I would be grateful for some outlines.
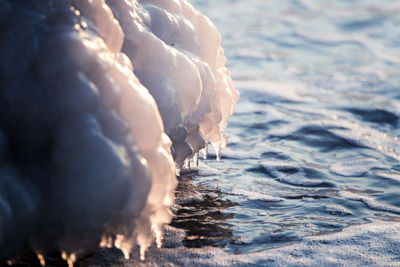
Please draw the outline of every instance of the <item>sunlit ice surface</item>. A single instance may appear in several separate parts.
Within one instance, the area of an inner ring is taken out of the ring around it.
[[[141,260],[145,259],[146,249],[154,243],[161,248],[163,226],[171,220],[176,179],[185,161],[198,156],[199,150],[211,143],[219,154],[220,147],[225,145],[226,136],[223,132],[239,98],[225,65],[226,61],[219,32],[209,19],[196,10],[187,1],[125,1],[121,0],[47,1],[5,1],[0,1],[0,83],[0,261],[12,265],[22,264],[20,257],[31,251],[42,266],[56,253],[71,267],[80,256],[101,247],[119,249],[127,260],[133,252]]]

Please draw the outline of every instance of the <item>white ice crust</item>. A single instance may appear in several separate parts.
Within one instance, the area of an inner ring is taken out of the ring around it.
[[[58,131],[52,135],[56,141],[50,167],[40,170],[47,174],[48,170],[56,169],[54,181],[45,188],[36,187],[35,181],[15,176],[2,170],[0,174],[8,175],[10,183],[5,185],[15,188],[21,185],[21,195],[31,207],[32,213],[38,213],[39,206],[34,202],[47,201],[45,191],[51,191],[50,197],[53,209],[60,209],[65,219],[55,217],[43,206],[41,212],[47,212],[46,218],[42,218],[42,227],[46,236],[46,228],[62,229],[67,224],[65,231],[43,237],[39,230],[33,238],[27,229],[21,236],[11,233],[17,242],[30,238],[29,248],[36,252],[41,263],[45,262],[46,254],[56,249],[63,251],[62,256],[71,266],[78,255],[91,248],[100,230],[100,247],[119,247],[127,259],[136,245],[140,245],[140,258],[144,258],[145,251],[154,241],[161,247],[163,226],[171,220],[172,214],[170,208],[174,200],[174,190],[177,184],[176,171],[182,168],[184,161],[193,157],[198,158],[198,152],[210,142],[218,149],[226,143],[226,137],[223,133],[229,117],[233,114],[239,94],[234,88],[228,71],[219,33],[210,20],[196,10],[185,0],[65,0],[26,3],[27,12],[11,1],[2,3],[9,12],[25,12],[38,19],[21,23],[38,43],[42,53],[38,59],[37,71],[51,84],[57,84],[59,97],[56,101],[63,109],[62,120]],[[19,213],[18,207],[8,200],[9,189],[5,188],[5,195],[0,189],[0,213],[4,213],[4,224],[0,224],[0,246],[7,246],[1,234],[14,224],[22,225],[23,221],[13,221],[12,212]],[[100,100],[93,115],[78,103],[97,98]],[[0,128],[0,145],[8,141],[7,131],[3,137]],[[32,225],[37,222],[37,218],[25,216],[26,222]],[[0,254],[0,259],[13,255],[14,249]],[[74,81],[81,87],[83,94],[72,94],[77,90]],[[49,29],[45,38],[38,34],[43,29]],[[40,28],[40,21],[46,18],[47,26]],[[70,73],[75,80],[71,82],[63,71]],[[75,224],[75,214],[84,214]],[[53,244],[46,243],[46,238],[54,240]],[[20,67],[22,74],[27,64]],[[57,177],[58,171],[62,177]]]
[[[144,208],[132,226],[133,232],[119,232],[113,244],[122,250],[127,258],[136,242],[141,248],[141,258],[144,258],[144,252],[156,237],[158,247],[161,247],[162,226],[171,219],[170,206],[173,202],[176,183],[175,170],[170,150],[171,138],[173,142],[173,152],[177,168],[181,168],[184,160],[193,156],[210,141],[220,147],[223,139],[222,130],[226,127],[228,118],[233,114],[239,95],[234,88],[225,65],[226,60],[221,44],[221,39],[218,31],[207,17],[198,12],[186,0],[154,1],[111,0],[107,1],[75,0],[72,5],[80,13],[90,26],[97,30],[98,36],[89,38],[85,29],[79,29],[79,35],[86,47],[104,65],[104,75],[92,77],[99,80],[99,86],[110,86],[103,89],[119,95],[119,104],[118,113],[129,124],[133,138],[144,163],[149,171],[150,177],[142,177],[142,181],[151,180],[151,188]],[[110,246],[111,237],[104,234],[101,245]],[[137,212],[137,207],[127,206],[127,212]],[[109,100],[105,97],[103,105],[108,105]]]

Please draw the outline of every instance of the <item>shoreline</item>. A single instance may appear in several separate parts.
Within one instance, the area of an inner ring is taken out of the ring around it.
[[[375,266],[400,266],[400,222],[375,221],[365,224],[350,226],[338,232],[316,236],[309,236],[294,244],[253,253],[239,254],[230,254],[219,248],[212,247],[194,248],[185,248],[182,243],[185,232],[167,225],[165,231],[163,247],[159,249],[153,246],[146,252],[146,259],[141,261],[137,252],[128,260],[124,260],[121,252],[118,258],[114,249],[103,250],[95,253],[91,257],[78,261],[76,266],[267,266],[315,266],[319,265],[326,266],[351,265],[358,266],[362,265]],[[106,258],[116,260],[113,262],[101,262]]]

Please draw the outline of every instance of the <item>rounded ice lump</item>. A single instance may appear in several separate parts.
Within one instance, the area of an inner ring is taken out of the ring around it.
[[[220,35],[211,22],[184,0],[155,1],[117,0],[37,0],[22,1],[0,0],[0,185],[0,261],[10,260],[32,249],[43,263],[47,254],[62,250],[62,257],[73,265],[76,255],[100,246],[117,246],[128,257],[134,247],[139,244],[142,258],[146,249],[155,240],[160,246],[162,226],[171,219],[170,206],[173,202],[176,183],[175,168],[180,169],[187,158],[194,156],[210,141],[218,147],[226,140],[222,132],[239,96],[224,65],[226,60],[220,44]]]

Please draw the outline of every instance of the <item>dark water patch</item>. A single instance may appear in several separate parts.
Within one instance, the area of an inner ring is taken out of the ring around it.
[[[277,208],[281,208],[286,206],[281,202],[273,201],[261,200],[263,199],[259,200],[248,200],[242,201],[240,202],[240,206],[245,207],[251,209],[255,209],[264,211],[273,210]]]
[[[254,129],[266,130],[270,129],[274,127],[278,127],[278,126],[289,122],[282,120],[272,120],[274,121],[262,122],[258,122],[251,125],[250,126],[249,128]]]
[[[269,162],[263,163],[256,167],[246,169],[246,171],[262,174],[270,178],[273,178],[282,183],[294,186],[307,187],[325,187],[332,188],[337,186],[333,183],[324,181],[325,175],[317,170],[305,167],[299,167],[288,162]]]
[[[267,176],[272,178],[275,176],[271,175],[271,173],[262,166],[260,165],[257,167],[253,167],[246,169],[246,171],[254,173],[261,173],[267,175]]]
[[[314,168],[313,168],[302,166],[301,169],[305,174],[306,177],[310,178],[323,180],[327,179],[327,178],[326,174]]]
[[[230,219],[233,217],[231,214],[226,215],[218,211],[213,212],[207,212],[206,214],[199,216],[187,216],[183,217],[178,214],[179,219],[174,219],[170,224],[176,228],[185,229],[186,235],[185,239],[183,240],[183,244],[187,247],[197,247],[197,248],[205,246],[224,247],[232,240],[233,236],[232,229],[232,225],[228,224],[221,223],[220,221]]]
[[[270,152],[265,152],[261,154],[261,158],[267,158],[283,160],[287,160],[287,161],[291,160],[290,156],[283,154],[285,153],[280,152],[268,151]]]
[[[366,29],[372,27],[376,27],[381,26],[385,19],[384,17],[380,17],[374,16],[375,17],[371,17],[362,19],[354,19],[354,18],[350,21],[338,24],[339,28],[345,31],[358,31]]]
[[[231,200],[226,199],[226,200],[221,198],[221,191],[216,189],[217,190],[209,190],[214,193],[217,192],[217,194],[215,195],[208,194],[202,195],[202,199],[200,200],[196,199],[195,201],[185,203],[183,207],[192,207],[201,210],[202,208],[206,209],[211,208],[226,208],[231,207],[236,205],[236,203],[229,201]]]
[[[239,238],[234,240],[230,243],[230,247],[232,251],[236,254],[255,252],[261,251],[267,248],[271,249],[272,248],[279,247],[284,245],[288,245],[297,241],[301,241],[301,237],[300,237],[294,233],[280,233],[282,232],[275,233],[269,232],[271,233],[264,233],[251,240],[252,241],[243,240]],[[267,265],[255,265],[258,266],[269,266]]]
[[[277,103],[287,103],[285,104],[292,103],[301,103],[297,100],[291,99],[289,97],[285,97],[281,95],[272,94],[265,91],[264,92],[250,89],[243,89],[244,92],[241,97],[245,98],[254,103],[261,104],[271,104],[273,105]]]
[[[297,183],[299,182],[292,182],[287,180],[281,179],[276,179],[281,182],[289,185],[305,187],[316,188],[332,188],[336,186],[332,183],[328,182],[323,182],[312,180],[308,180],[303,182]]]
[[[359,47],[360,47],[364,46],[360,42],[353,40],[339,40],[323,38],[318,38],[318,36],[309,36],[305,34],[299,32],[295,32],[294,31],[293,36],[300,39],[300,40],[305,41],[312,45],[322,46],[331,47],[346,46],[351,45],[355,45]],[[322,49],[317,50],[314,46],[313,52],[317,51],[322,54],[326,54],[327,52],[326,50]]]
[[[311,223],[313,224],[323,231],[323,229],[330,230],[337,230],[343,228],[343,225],[339,224],[330,223],[326,223],[321,221],[319,222],[315,222]]]
[[[293,7],[297,9],[295,10],[300,10],[304,12],[305,11],[309,11],[310,9],[310,8],[307,4],[302,1],[296,0],[292,0],[290,1]]]
[[[283,244],[289,244],[289,243],[301,240],[301,238],[295,233],[291,232],[288,232],[284,233],[272,233],[264,234],[260,235],[260,237],[255,238],[251,241],[254,246],[256,244],[265,246],[266,245],[271,248],[274,247],[280,246]]]
[[[273,43],[279,47],[282,47],[292,49],[298,49],[305,48],[305,44],[302,43],[300,38],[297,40],[293,38],[290,38],[293,36],[283,35],[279,35],[276,37],[270,37],[264,36],[264,39]],[[294,39],[295,40],[290,40],[290,39]],[[284,40],[287,39],[289,40]]]
[[[393,113],[386,110],[380,109],[372,109],[352,108],[343,109],[355,115],[362,120],[367,122],[371,122],[379,124],[388,124],[393,126],[397,126],[399,122],[399,116]]]
[[[358,148],[362,148],[363,145],[351,139],[347,139],[332,132],[327,128],[321,126],[315,125],[307,125],[302,127],[296,131],[294,133],[282,136],[274,135],[269,135],[270,138],[278,139],[283,139],[297,141],[311,147],[315,147],[319,149],[320,152],[327,152],[338,149]]]
[[[205,246],[226,247],[233,239],[232,226],[228,221],[233,218],[235,214],[226,210],[238,204],[228,199],[225,199],[220,189],[216,188],[210,189],[201,185],[195,185],[193,177],[189,175],[184,175],[179,178],[179,183],[176,191],[178,208],[175,211],[175,216],[170,224],[171,226],[185,230],[186,235],[182,243],[187,247],[198,248]],[[195,192],[195,195],[190,195],[190,192]]]
[[[287,174],[292,174],[299,173],[299,169],[295,167],[287,166],[289,167],[279,168],[278,170],[279,172]]]

